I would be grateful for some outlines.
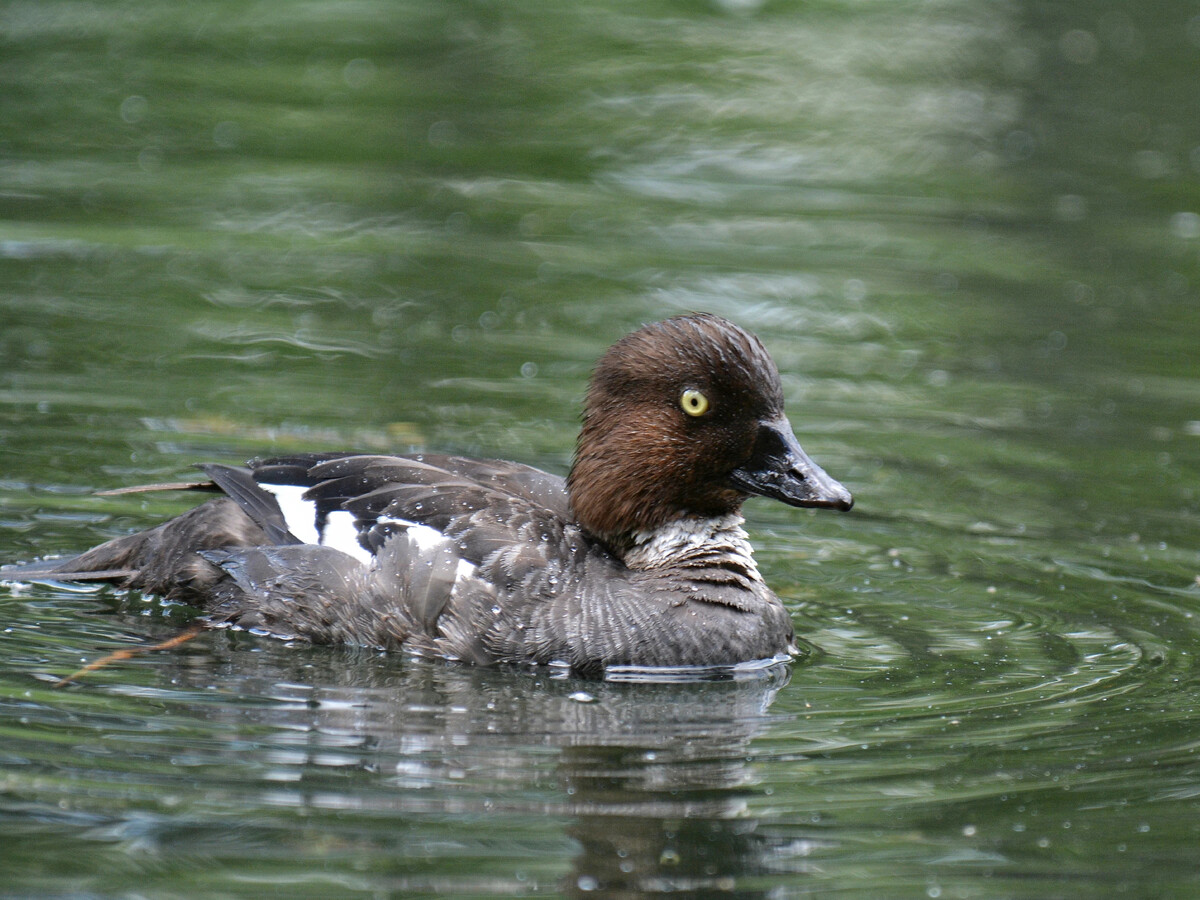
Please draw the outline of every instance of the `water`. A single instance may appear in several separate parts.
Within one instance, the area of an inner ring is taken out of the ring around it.
[[[94,495],[97,490],[183,476],[189,464],[305,449],[434,450],[503,456],[564,472],[588,369],[607,343],[641,323],[691,308],[719,312],[760,333],[783,370],[790,415],[808,452],[857,496],[852,514],[809,513],[752,501],[748,522],[764,575],[786,601],[812,655],[758,679],[683,684],[589,683],[538,672],[489,671],[222,633],[114,664],[63,690],[51,682],[109,651],[167,639],[186,626],[188,610],[103,592],[0,585],[0,895],[41,897],[306,896],[1185,897],[1200,891],[1197,745],[1200,463],[1200,117],[1194,88],[1200,21],[1189,4],[745,3],[85,4],[9,3],[0,24],[0,560],[72,552],[186,509],[183,497]]]

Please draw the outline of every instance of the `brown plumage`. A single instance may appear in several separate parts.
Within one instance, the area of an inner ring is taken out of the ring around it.
[[[592,534],[619,548],[627,546],[632,531],[650,531],[682,515],[713,517],[737,513],[746,495],[729,484],[726,475],[750,456],[757,434],[757,424],[783,415],[783,395],[778,371],[758,338],[716,316],[695,315],[670,319],[633,332],[614,344],[597,365],[588,390],[580,437],[568,483],[574,517]],[[713,402],[708,415],[687,416],[678,402],[682,389],[697,389]]]
[[[479,663],[561,663],[593,676],[612,666],[711,666],[785,657],[792,645],[788,614],[758,574],[737,512],[752,492],[794,505],[849,509],[851,496],[802,453],[785,418],[779,374],[759,339],[717,316],[696,314],[652,324],[618,341],[598,363],[589,388],[575,460],[568,480],[514,463],[457,457],[314,454],[250,462],[247,467],[201,466],[212,481],[171,485],[225,494],[149,531],[116,539],[74,558],[3,569],[0,576],[14,580],[103,580],[203,606],[211,625],[231,625],[286,637],[396,649]]]

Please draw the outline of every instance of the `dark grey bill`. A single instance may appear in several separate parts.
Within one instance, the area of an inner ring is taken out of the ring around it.
[[[849,510],[853,505],[853,499],[849,491],[811,460],[801,447],[787,419],[781,418],[762,424],[751,456],[747,462],[731,473],[730,480],[734,487],[745,492],[772,498],[793,506]]]

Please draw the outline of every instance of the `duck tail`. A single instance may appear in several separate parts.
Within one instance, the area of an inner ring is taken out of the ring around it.
[[[258,546],[268,541],[261,528],[226,497],[209,501],[172,520],[146,531],[114,539],[76,556],[0,568],[0,580],[23,582],[66,581],[115,583],[124,588],[144,591],[182,602],[194,603],[207,597],[218,582],[227,579],[226,573],[201,555],[203,551]]]

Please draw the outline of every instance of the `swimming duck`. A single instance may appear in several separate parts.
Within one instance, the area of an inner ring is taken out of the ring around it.
[[[436,455],[305,454],[250,461],[245,467],[203,463],[204,480],[126,490],[184,489],[223,494],[153,529],[109,541],[78,556],[0,569],[4,580],[104,581],[202,607],[211,626],[232,626],[289,639],[358,645],[483,664],[520,663],[563,665],[593,678],[617,667],[727,666],[783,659],[795,652],[791,619],[756,567],[740,510],[749,494],[770,497],[792,506],[849,510],[852,495],[804,454],[786,417],[779,372],[758,337],[713,314],[687,314],[646,326],[618,340],[599,361],[589,384],[573,465],[566,479],[514,462]]]

